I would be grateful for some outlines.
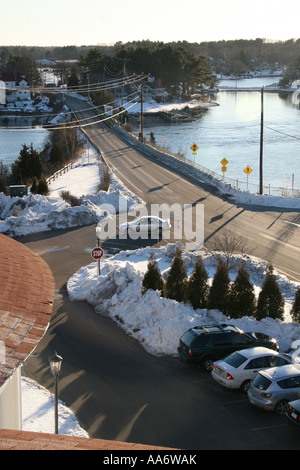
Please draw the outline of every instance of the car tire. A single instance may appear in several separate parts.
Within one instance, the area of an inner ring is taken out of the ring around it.
[[[287,410],[288,400],[282,400],[276,404],[275,409],[275,413],[281,415],[285,415],[285,414]]]
[[[248,380],[244,381],[240,387],[240,390],[244,393],[246,394],[250,386],[251,380]]]
[[[206,372],[211,372],[212,368],[212,365],[215,359],[213,356],[207,356],[203,358],[201,362],[201,368]]]

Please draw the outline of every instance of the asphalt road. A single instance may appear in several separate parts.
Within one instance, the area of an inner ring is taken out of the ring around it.
[[[49,367],[48,358],[55,350],[64,358],[59,386],[60,398],[73,409],[82,425],[92,437],[175,447],[185,449],[275,450],[300,448],[299,434],[288,426],[284,417],[258,410],[249,404],[246,395],[224,389],[196,367],[186,365],[175,358],[155,357],[148,354],[133,338],[129,337],[110,319],[96,314],[89,305],[79,302],[70,302],[66,293],[66,282],[79,268],[91,262],[89,251],[96,243],[95,227],[92,226],[24,237],[19,240],[41,255],[49,265],[56,280],[56,297],[50,327],[32,356],[25,363],[25,373],[51,390],[53,381]],[[247,234],[249,253],[271,261],[280,271],[299,281],[300,275],[298,260],[300,243],[298,230],[299,212],[272,210],[265,211],[252,207],[237,207],[200,185],[196,185],[172,171],[159,166],[117,138],[114,133],[98,124],[85,128],[90,137],[99,148],[117,176],[133,191],[145,201],[148,207],[154,203],[204,204],[204,221],[205,247],[209,248],[213,246],[215,236],[227,227],[241,234]],[[115,239],[103,243],[103,248],[108,252],[118,248],[133,248],[138,245],[132,241]]]

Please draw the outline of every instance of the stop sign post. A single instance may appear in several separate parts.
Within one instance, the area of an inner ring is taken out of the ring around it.
[[[100,247],[96,247],[92,250],[91,254],[92,258],[96,260],[100,260],[102,257],[104,253],[102,248]]]
[[[98,261],[98,275],[100,275],[100,260],[102,257],[104,253],[102,248],[99,246],[98,246],[94,248],[91,253],[92,258]]]

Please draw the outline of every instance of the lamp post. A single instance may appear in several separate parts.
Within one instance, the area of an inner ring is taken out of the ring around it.
[[[62,357],[58,356],[56,352],[55,351],[55,355],[53,357],[49,359],[51,372],[54,377],[55,398],[55,434],[58,434],[58,378],[60,373],[62,360]]]

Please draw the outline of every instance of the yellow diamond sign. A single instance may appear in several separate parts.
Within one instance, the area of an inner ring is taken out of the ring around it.
[[[220,164],[221,162],[222,166],[225,166],[229,163],[225,157],[221,160]]]
[[[244,172],[248,175],[253,171],[251,167],[249,166],[247,166],[244,170]]]
[[[199,148],[195,143],[189,148],[194,152],[196,152]]]

